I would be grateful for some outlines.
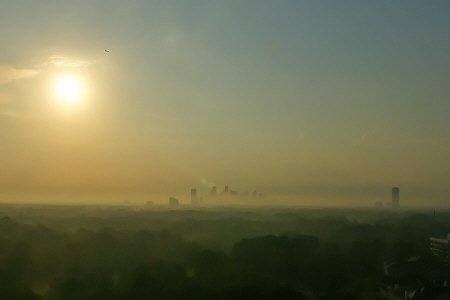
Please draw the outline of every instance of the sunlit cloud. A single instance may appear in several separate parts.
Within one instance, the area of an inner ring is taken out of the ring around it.
[[[0,66],[0,84],[5,84],[13,81],[31,77],[36,75],[40,72],[39,71],[30,69],[18,69],[8,66]],[[0,100],[1,102],[1,97]]]
[[[48,58],[48,61],[44,63],[38,65],[38,67],[48,67],[48,66],[60,68],[79,68],[91,66],[92,62],[86,60],[78,59],[71,58],[60,54],[54,54]]]

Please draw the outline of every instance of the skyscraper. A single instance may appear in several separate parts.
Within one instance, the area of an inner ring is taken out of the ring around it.
[[[223,192],[224,197],[225,196],[228,196],[228,186],[225,186],[225,188]]]
[[[392,190],[392,207],[397,208],[399,207],[399,188],[397,187],[393,187]]]
[[[196,204],[197,202],[197,198],[196,189],[191,189],[191,204]]]
[[[217,192],[217,190],[216,186],[214,186],[211,188],[210,195],[211,196],[216,196]]]

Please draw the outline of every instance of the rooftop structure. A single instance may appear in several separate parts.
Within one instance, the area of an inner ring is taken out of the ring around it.
[[[169,200],[169,204],[172,205],[178,205],[179,203],[178,199],[177,199],[173,197],[172,196]]]
[[[450,234],[449,234],[446,239],[443,239],[430,237],[430,250],[432,254],[443,262],[448,265],[450,265]]]

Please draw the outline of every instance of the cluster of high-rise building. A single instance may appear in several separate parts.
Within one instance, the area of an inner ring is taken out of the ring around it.
[[[223,191],[219,192],[218,191],[216,186],[212,186],[209,195],[209,197],[235,197],[240,196],[247,197],[250,195],[248,191],[243,192],[239,194],[237,191],[231,190],[230,190],[228,186],[225,186]],[[191,204],[197,205],[203,203],[203,198],[198,196],[197,191],[197,189],[193,188],[190,193],[191,199]],[[170,197],[169,200],[169,204],[172,205],[178,205],[179,203],[178,199],[174,198],[175,197]],[[256,190],[251,193],[252,198],[253,197],[265,197],[265,195],[261,193],[258,193]]]
[[[249,196],[249,192],[247,191],[240,193],[234,190],[229,189],[229,186],[225,186],[223,191],[219,192],[218,191],[217,186],[212,186],[209,195],[209,197],[234,197],[241,196],[245,197]],[[203,202],[203,198],[198,196],[197,194],[197,190],[195,189],[191,189],[191,204],[200,204]],[[256,190],[251,193],[252,198],[253,197],[265,197],[265,195],[261,193],[257,193],[257,191]]]
[[[240,193],[239,192],[234,190],[230,190],[228,186],[225,186],[223,191],[220,193],[217,192],[217,188],[216,186],[212,186],[210,193],[210,196],[213,197],[220,195],[223,196],[249,196],[249,192],[247,191]],[[256,190],[251,193],[252,197],[265,197],[265,195],[261,193],[258,193]]]

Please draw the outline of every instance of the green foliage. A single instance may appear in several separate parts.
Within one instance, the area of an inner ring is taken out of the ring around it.
[[[286,212],[268,211],[250,212],[232,211],[150,211],[106,210],[90,212],[82,209],[83,216],[73,216],[66,210],[67,219],[60,219],[51,213],[33,224],[37,217],[22,217],[19,221],[5,216],[0,221],[0,293],[4,299],[238,299],[376,299],[376,291],[383,277],[383,262],[405,259],[418,253],[428,257],[429,237],[435,232],[450,230],[450,225],[444,217],[438,222],[424,214],[387,215],[379,212],[348,213],[354,220],[344,217],[343,212],[293,211]],[[81,220],[86,221],[84,227],[74,226]],[[354,221],[366,217],[370,222]]]

